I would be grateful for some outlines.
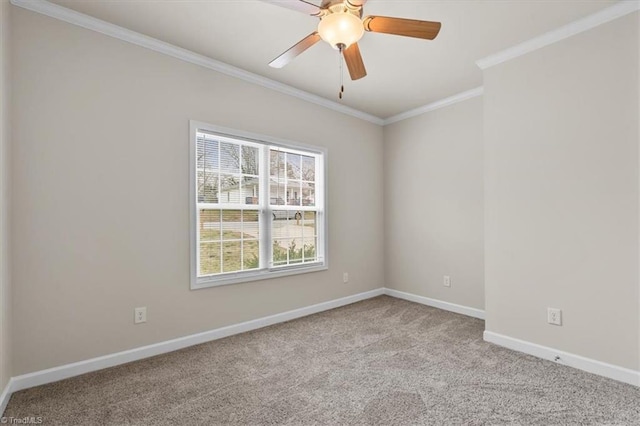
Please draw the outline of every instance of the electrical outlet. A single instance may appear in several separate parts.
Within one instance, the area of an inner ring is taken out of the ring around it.
[[[349,275],[346,271],[344,274],[343,272],[343,283],[348,283],[349,281]]]
[[[451,287],[451,281],[450,276],[446,275],[444,276],[443,285],[446,287]]]
[[[552,308],[548,308],[547,313],[547,321],[549,324],[561,326],[562,324],[562,312],[560,309]]]
[[[134,309],[134,322],[135,324],[144,323],[147,321],[147,312],[146,307],[139,307]]]

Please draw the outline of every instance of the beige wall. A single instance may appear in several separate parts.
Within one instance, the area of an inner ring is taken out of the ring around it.
[[[9,232],[10,228],[8,216],[9,210],[9,161],[10,117],[9,113],[10,99],[10,13],[11,7],[8,0],[0,0],[0,148],[0,391],[4,389],[11,375],[11,308],[9,247],[10,237]]]
[[[639,369],[638,245],[639,101],[638,84],[639,16],[635,13],[489,69],[484,72],[485,190],[486,324],[487,330],[632,369]],[[546,324],[546,307],[562,308],[565,325],[559,327]]]
[[[13,18],[14,126],[13,163],[21,165],[13,170],[15,354],[13,373],[17,375],[182,336],[378,288],[383,286],[383,233],[382,178],[382,129],[378,126],[56,20],[15,8]],[[189,291],[188,136],[190,119],[325,147],[329,149],[329,270],[279,279]],[[148,306],[148,323],[133,325],[133,309],[137,306]],[[350,284],[342,284],[342,272],[350,273]]]
[[[385,270],[387,286],[394,289],[479,309],[484,309],[483,195],[482,98],[478,97],[399,122],[385,127]],[[443,287],[443,275],[451,276],[451,287]]]

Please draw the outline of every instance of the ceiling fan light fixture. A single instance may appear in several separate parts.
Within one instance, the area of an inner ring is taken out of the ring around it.
[[[364,33],[364,27],[361,20],[355,15],[346,11],[331,13],[323,17],[318,25],[318,32],[321,38],[328,43],[335,49],[339,49],[339,45],[343,45],[345,49],[354,43],[358,42]]]

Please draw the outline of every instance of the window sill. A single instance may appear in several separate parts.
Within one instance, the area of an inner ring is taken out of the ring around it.
[[[259,271],[251,273],[231,274],[227,276],[220,277],[209,277],[197,278],[191,285],[191,290],[196,290],[206,288],[222,286],[255,281],[282,277],[321,271],[328,270],[328,265],[321,263],[308,264],[310,265],[300,266],[286,267]]]

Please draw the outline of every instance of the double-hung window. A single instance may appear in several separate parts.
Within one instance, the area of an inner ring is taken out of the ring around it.
[[[190,160],[191,178],[190,202],[191,206],[191,288],[200,288],[326,269],[325,152],[322,148],[304,146],[257,135],[191,122]]]

